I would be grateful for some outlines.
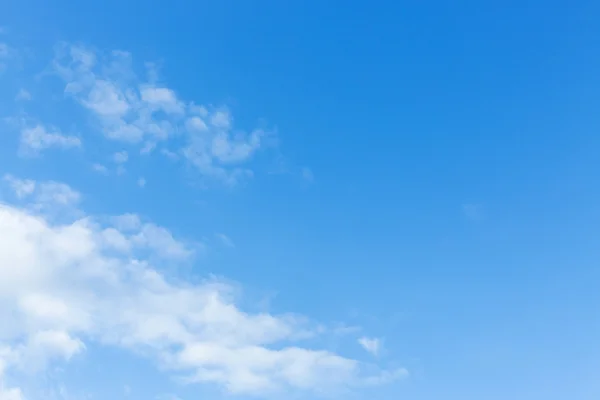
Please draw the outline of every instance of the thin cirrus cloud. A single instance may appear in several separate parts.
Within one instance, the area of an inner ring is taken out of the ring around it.
[[[0,398],[21,398],[22,388],[1,386],[4,374],[16,371],[42,371],[50,365],[66,362],[81,355],[90,344],[115,347],[143,355],[174,376],[183,377],[185,382],[214,384],[231,393],[261,395],[287,390],[296,390],[320,393],[341,388],[381,384],[407,375],[404,369],[374,371],[373,366],[324,349],[314,349],[303,342],[304,338],[321,334],[317,326],[304,317],[288,314],[248,313],[241,308],[232,285],[213,279],[195,283],[179,283],[161,271],[162,263],[183,261],[195,255],[190,245],[175,238],[167,229],[144,221],[134,213],[105,219],[83,213],[79,217],[54,221],[27,204],[28,197],[50,209],[58,204],[79,204],[80,195],[65,197],[64,193],[79,193],[63,183],[23,180],[10,176],[5,181],[14,191],[16,202],[0,204],[0,298],[0,316],[10,317],[11,325],[0,324],[0,337],[6,338],[0,353],[0,388]],[[51,195],[38,194],[38,188],[45,188]]]

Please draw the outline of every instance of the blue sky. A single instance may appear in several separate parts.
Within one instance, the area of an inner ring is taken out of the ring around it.
[[[92,2],[24,0],[3,5],[0,14],[0,110],[2,133],[0,151],[0,319],[0,375],[0,400],[43,399],[315,399],[324,398],[437,400],[442,399],[588,400],[600,398],[599,226],[600,218],[600,73],[598,3],[590,1],[430,2],[255,1],[169,2],[114,1]]]

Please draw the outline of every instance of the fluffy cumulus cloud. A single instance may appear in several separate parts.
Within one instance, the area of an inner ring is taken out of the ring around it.
[[[319,330],[305,318],[293,315],[277,315],[245,312],[239,305],[234,287],[214,279],[193,283],[182,282],[164,272],[166,263],[183,262],[196,256],[197,244],[179,241],[166,229],[145,221],[135,214],[98,218],[81,213],[55,219],[52,212],[55,207],[77,207],[81,198],[76,190],[58,182],[38,182],[6,176],[3,183],[10,191],[0,205],[0,321],[0,399],[22,399],[21,389],[4,386],[1,379],[8,371],[39,371],[51,364],[85,356],[87,345],[114,346],[144,355],[166,370],[188,381],[215,384],[229,392],[241,394],[262,394],[292,389],[319,392],[359,385],[379,384],[405,375],[404,370],[374,372],[358,361],[326,350],[307,347],[303,339],[319,334]]]
[[[140,79],[135,72],[131,55],[122,51],[114,51],[108,54],[96,52],[88,48],[63,44],[58,47],[56,58],[53,63],[53,70],[64,81],[64,92],[91,115],[96,124],[95,128],[108,140],[138,145],[142,154],[153,153],[157,147],[162,147],[160,153],[175,159],[182,158],[195,167],[203,178],[233,185],[243,178],[249,177],[254,174],[248,165],[257,152],[273,141],[267,140],[274,133],[261,129],[245,132],[235,128],[233,118],[229,110],[223,107],[203,106],[182,100],[173,89],[156,82],[156,73],[153,68],[149,70],[147,79]],[[172,140],[182,144],[175,152],[165,147]]]

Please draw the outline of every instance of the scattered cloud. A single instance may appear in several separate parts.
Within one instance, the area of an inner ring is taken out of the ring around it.
[[[381,350],[382,344],[380,339],[376,338],[375,338],[362,337],[358,339],[358,343],[368,352],[375,356],[379,354]]]
[[[77,137],[62,134],[58,129],[52,128],[47,128],[40,124],[38,124],[32,127],[26,127],[21,130],[20,153],[26,155],[34,155],[48,148],[60,148],[64,149],[80,147],[81,145],[81,140]]]
[[[18,388],[4,388],[0,386],[0,400],[25,400],[21,390]]]
[[[81,194],[67,185],[63,183],[51,181],[43,182],[37,185],[36,198],[37,203],[44,205],[49,205],[54,206],[58,205],[63,206],[73,206],[79,203],[81,199]]]
[[[372,372],[372,367],[330,351],[302,346],[307,331],[318,335],[318,327],[300,316],[245,312],[240,307],[236,289],[227,283],[212,279],[195,283],[184,283],[162,272],[161,260],[175,260],[190,256],[188,245],[174,238],[168,230],[148,222],[133,214],[110,218],[108,225],[88,214],[72,220],[51,221],[31,207],[0,204],[0,298],[0,317],[11,324],[0,324],[0,336],[5,338],[6,348],[0,350],[0,364],[5,372],[11,370],[35,370],[49,363],[65,362],[83,352],[89,343],[126,349],[154,360],[161,368],[189,382],[212,383],[232,393],[261,395],[290,389],[319,393],[337,388],[377,384],[402,377],[405,370]],[[76,201],[63,184],[35,181],[31,195],[34,199],[39,188],[54,188],[58,196],[40,196],[37,201],[48,201],[47,208],[62,202]],[[4,398],[17,399],[22,394],[17,387],[1,391]]]
[[[156,84],[155,70],[146,82],[136,79],[130,54],[125,52],[114,52],[100,55],[85,47],[62,44],[58,49],[53,65],[54,72],[65,81],[65,93],[73,98],[92,115],[100,131],[110,140],[140,144],[140,154],[149,154],[170,139],[178,137],[178,142],[184,143],[179,152],[187,162],[194,166],[203,178],[217,181],[233,186],[241,180],[254,176],[248,164],[259,150],[269,146],[272,141],[264,140],[275,134],[262,129],[255,129],[247,133],[235,128],[233,118],[228,108],[198,105],[181,100],[173,89]],[[172,159],[178,159],[175,152],[162,148],[162,153]]]
[[[183,114],[185,110],[185,105],[177,97],[173,90],[166,88],[147,86],[140,90],[141,99],[153,110],[161,110],[170,114]]]
[[[17,198],[22,200],[29,198],[31,205],[34,205],[37,210],[41,210],[47,207],[74,207],[81,201],[81,195],[78,191],[74,190],[69,186],[63,183],[53,181],[49,181],[38,183],[29,179],[19,179],[7,173],[4,177],[4,181],[8,183],[9,188],[13,191]]]
[[[187,245],[175,239],[169,231],[164,228],[158,226],[151,223],[144,223],[136,234],[131,237],[132,244],[141,247],[151,248],[155,254],[166,259],[186,259],[193,255],[194,250]]]
[[[299,315],[244,311],[237,286],[214,278],[184,283],[179,276],[166,273],[176,265],[186,266],[206,248],[204,243],[181,240],[169,230],[135,214],[97,217],[81,211],[82,194],[68,185],[57,181],[37,181],[5,175],[2,184],[12,192],[11,201],[0,204],[0,320],[9,322],[0,325],[0,400],[25,400],[21,388],[5,386],[7,374],[14,372],[36,373],[81,356],[90,345],[118,347],[153,361],[161,369],[186,382],[210,383],[232,394],[261,395],[293,390],[319,393],[360,386],[382,384],[406,376],[405,369],[385,370],[305,341],[323,335],[324,327]],[[231,186],[253,176],[252,160],[263,150],[273,145],[274,132],[264,129],[241,130],[235,127],[233,115],[226,107],[196,104],[181,99],[175,90],[157,83],[157,69],[149,66],[147,80],[137,78],[129,52],[98,53],[82,46],[61,44],[51,67],[64,83],[64,93],[82,108],[104,138],[138,147],[140,154],[162,153],[167,159],[192,165],[204,180],[212,180]],[[48,149],[70,149],[83,147],[81,139],[46,124],[20,124],[20,154],[36,155]],[[112,154],[116,174],[123,174],[130,153],[123,151]],[[380,345],[377,339],[360,338],[359,343],[376,356]],[[12,54],[12,48],[0,43],[0,64]],[[233,240],[221,232],[215,236],[224,246],[235,247]],[[31,100],[31,94],[22,88],[14,98],[19,101]],[[95,163],[90,167],[99,174],[109,174],[106,165]],[[310,183],[315,179],[310,169],[302,168],[302,177]],[[146,187],[145,177],[137,179],[138,187]],[[125,395],[132,391],[125,385]]]
[[[109,174],[107,173],[109,172],[107,167],[101,164],[97,163],[96,163],[92,165],[92,169],[96,172],[105,175]]]
[[[18,198],[23,198],[30,195],[35,191],[36,187],[36,182],[32,180],[28,179],[21,180],[16,178],[9,174],[4,175],[4,179],[9,185]]]

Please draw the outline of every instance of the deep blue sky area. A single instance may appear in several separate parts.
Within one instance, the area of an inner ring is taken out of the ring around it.
[[[407,367],[408,378],[342,395],[358,399],[463,400],[592,400],[600,398],[600,44],[600,3],[593,1],[363,1],[315,0],[123,1],[23,0],[0,5],[0,26],[6,27],[0,41],[22,50],[21,59],[0,76],[0,117],[28,114],[82,135],[86,154],[25,159],[16,152],[17,138],[6,134],[0,149],[0,172],[68,182],[85,194],[87,211],[96,214],[140,213],[182,237],[200,241],[211,232],[222,232],[235,241],[235,249],[212,251],[194,261],[184,276],[215,274],[239,283],[252,301],[266,296],[271,313],[295,312],[316,320],[362,327],[384,343],[378,365]],[[24,110],[13,99],[21,86],[33,93],[32,103],[53,89],[61,99],[63,89],[53,77],[43,77],[59,42],[81,44],[99,52],[118,50],[131,52],[135,70],[144,71],[144,62],[153,61],[159,68],[158,83],[172,88],[181,99],[199,104],[227,105],[241,130],[264,126],[276,132],[278,141],[253,161],[253,178],[233,187],[202,187],[193,165],[174,165],[163,158],[131,158],[131,169],[149,182],[141,192],[132,177],[99,178],[83,163],[88,154],[101,154],[108,145],[89,125],[89,118],[43,102]],[[228,397],[201,384],[181,387],[181,399]],[[333,339],[326,345],[351,355],[362,351],[347,338]],[[88,353],[108,364],[125,357],[98,349]],[[90,369],[82,380],[111,398]],[[154,375],[171,382],[145,363],[137,384]],[[86,134],[99,144],[85,147]]]

